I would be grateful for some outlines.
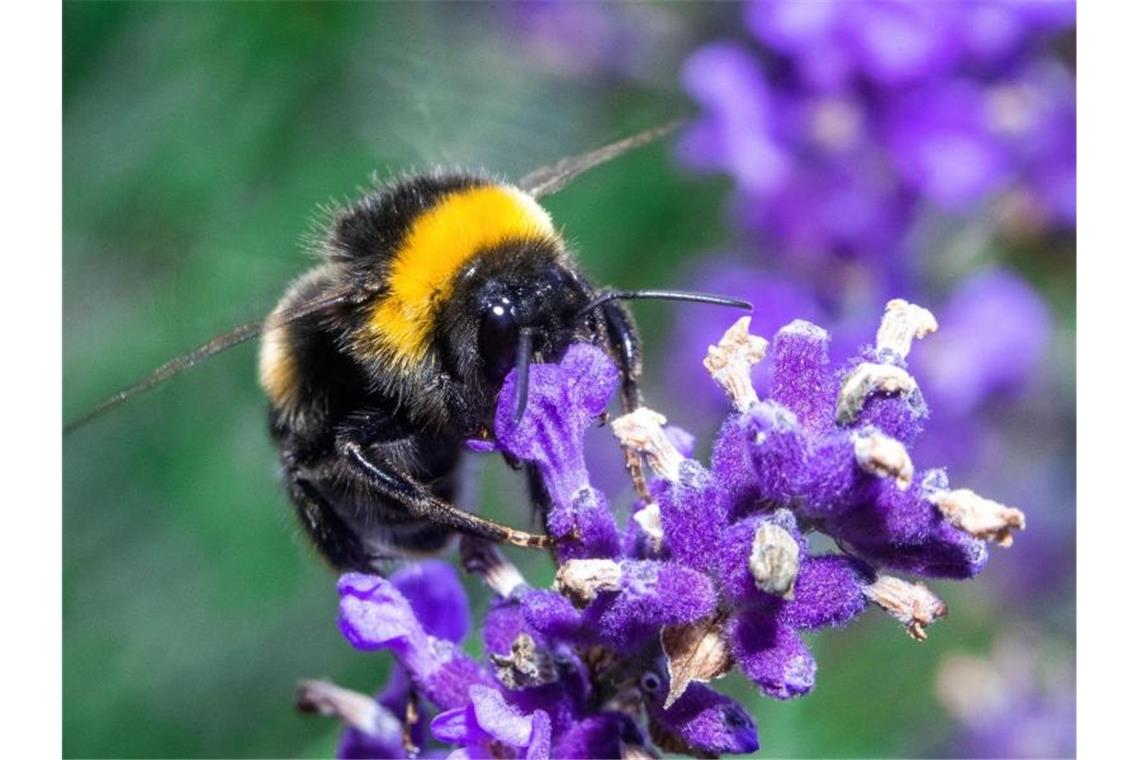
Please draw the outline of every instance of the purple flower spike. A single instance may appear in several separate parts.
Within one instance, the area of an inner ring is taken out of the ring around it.
[[[776,335],[772,345],[773,371],[772,398],[791,411],[807,431],[819,432],[829,428],[833,422],[835,390],[832,370],[829,364],[828,349],[829,337],[826,331],[808,322],[797,320],[782,328]]]
[[[505,701],[501,693],[493,688],[475,685],[470,688],[470,703],[462,707],[443,712],[432,721],[431,730],[434,737],[443,742],[462,745],[461,758],[550,758],[551,726],[549,717],[544,711],[536,711],[530,715],[523,715]]]
[[[501,390],[495,425],[500,446],[516,457],[536,463],[553,503],[547,518],[547,529],[551,535],[566,542],[560,550],[567,558],[616,556],[621,549],[618,533],[604,496],[590,486],[583,449],[584,432],[604,410],[619,381],[618,370],[600,348],[575,343],[559,364],[536,365],[530,368],[528,402],[522,418],[516,422],[516,376],[513,370],[507,377]]]
[[[355,573],[342,575],[338,587],[340,598],[340,626],[343,634],[354,647],[366,651],[390,649],[424,695],[442,709],[451,709],[465,703],[467,690],[473,684],[494,684],[491,675],[467,656],[452,642],[430,636],[417,619],[410,604],[390,581],[381,577]]]
[[[527,591],[521,598],[523,612],[527,624],[542,635],[550,639],[570,643],[579,643],[590,640],[589,632],[582,630],[582,613],[575,608],[567,598],[553,591],[532,589]]]
[[[745,417],[756,486],[762,497],[761,504],[790,507],[797,501],[801,490],[808,456],[808,444],[802,427],[796,415],[779,404],[767,401],[757,404],[748,411]],[[734,511],[738,514],[746,514],[744,506],[740,505]]]
[[[742,672],[768,696],[779,699],[788,699],[808,693],[815,685],[816,663],[810,651],[791,627],[778,622],[766,614],[762,613],[735,619],[729,624],[729,634],[735,659]]]
[[[874,580],[874,570],[857,559],[841,555],[823,555],[806,558],[801,564],[794,587],[794,599],[783,603],[778,614],[780,621],[795,629],[814,629],[845,624],[866,610],[867,601],[863,588]]]
[[[739,704],[707,686],[736,667],[768,697],[787,701],[814,688],[817,665],[800,632],[846,625],[871,605],[890,615],[916,640],[949,609],[925,584],[890,575],[888,569],[923,577],[968,578],[979,572],[987,559],[986,542],[1008,547],[1025,524],[1025,513],[963,488],[952,489],[943,468],[916,474],[908,447],[926,413],[916,381],[906,369],[913,341],[939,329],[933,313],[900,299],[888,302],[874,341],[835,371],[830,364],[827,332],[799,320],[778,331],[770,354],[772,398],[762,399],[752,382],[753,370],[765,360],[768,344],[739,319],[708,352],[704,365],[733,408],[715,445],[711,469],[691,458],[692,438],[666,428],[664,416],[643,406],[611,422],[611,432],[655,473],[621,541],[603,495],[589,484],[582,434],[604,408],[618,381],[614,367],[598,348],[574,345],[559,364],[535,365],[527,409],[516,423],[512,375],[504,389],[496,423],[499,444],[508,455],[535,462],[553,500],[547,531],[563,539],[553,589],[536,589],[490,544],[464,539],[463,567],[480,575],[495,594],[481,623],[486,665],[475,663],[456,646],[469,628],[466,596],[454,570],[438,561],[401,568],[390,580],[351,572],[340,579],[340,624],[346,638],[360,650],[391,649],[398,663],[383,698],[342,694],[335,710],[351,726],[340,751],[347,756],[372,753],[372,739],[394,742],[396,721],[415,692],[443,710],[429,724],[434,738],[455,746],[451,758],[633,757],[663,752],[702,756],[754,752],[760,745],[754,722]],[[838,547],[830,554],[811,553],[807,535],[826,534]],[[424,753],[424,720],[410,734]]]
[[[727,526],[727,516],[724,504],[718,496],[718,485],[710,473],[694,460],[684,460],[679,467],[679,477],[676,481],[659,480],[653,483],[652,491],[660,506],[662,527],[667,546],[672,557],[689,566],[704,571],[710,571],[714,566],[722,532]]]
[[[925,488],[917,486],[904,490],[887,486],[879,492],[879,498],[862,506],[837,520],[835,526],[825,522],[825,528],[842,540],[850,550],[871,561],[900,571],[924,576],[962,579],[974,576],[983,568],[988,558],[985,543],[950,525],[930,499]]]
[[[665,750],[702,756],[726,754],[743,754],[757,751],[760,746],[757,728],[745,709],[733,700],[700,683],[691,683],[680,698],[666,710],[663,706],[665,688],[650,689],[647,683],[652,677],[661,680],[651,673],[642,677],[642,689],[649,692],[646,701],[655,740]]]
[[[678,562],[626,561],[620,564],[620,589],[616,592],[599,592],[597,598],[584,612],[583,624],[616,649],[629,651],[655,638],[663,626],[692,622],[711,615],[716,609],[717,595],[713,582],[708,576]]]

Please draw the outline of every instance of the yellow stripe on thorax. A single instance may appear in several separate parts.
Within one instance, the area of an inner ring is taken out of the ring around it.
[[[481,251],[510,240],[555,237],[555,232],[549,215],[532,197],[515,188],[507,186],[481,186],[451,193],[414,221],[394,257],[391,265],[387,293],[374,309],[369,320],[369,337],[399,358],[411,361],[421,358],[427,350],[436,307],[451,295],[455,275],[464,264]]]

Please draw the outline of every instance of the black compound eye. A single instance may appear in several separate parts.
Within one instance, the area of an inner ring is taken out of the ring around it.
[[[484,313],[479,331],[479,351],[484,363],[485,373],[488,379],[494,382],[499,382],[507,375],[515,363],[519,332],[519,328],[511,305],[505,301],[491,305]]]

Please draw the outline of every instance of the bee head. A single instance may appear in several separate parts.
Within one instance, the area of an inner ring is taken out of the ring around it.
[[[441,313],[439,336],[444,340],[443,350],[445,366],[469,387],[483,389],[493,399],[509,371],[520,363],[520,356],[525,354],[526,362],[551,362],[560,360],[571,343],[592,338],[580,314],[594,293],[555,241],[530,240],[509,243],[476,258],[458,277],[454,296]]]

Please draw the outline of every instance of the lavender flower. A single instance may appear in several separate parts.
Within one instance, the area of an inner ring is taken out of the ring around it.
[[[684,437],[666,429],[662,415],[643,407],[611,423],[622,445],[644,457],[655,476],[642,503],[621,532],[584,466],[583,436],[588,423],[604,411],[618,379],[608,356],[593,346],[573,345],[559,363],[532,367],[528,406],[521,419],[514,418],[514,375],[505,382],[495,431],[498,445],[515,457],[537,463],[553,503],[547,529],[561,540],[554,589],[533,588],[493,547],[467,538],[463,543],[464,567],[482,576],[495,595],[482,622],[485,660],[470,659],[456,644],[466,631],[466,602],[449,567],[438,562],[385,578],[349,573],[340,580],[340,625],[348,641],[361,650],[391,650],[416,693],[440,711],[430,723],[433,740],[454,746],[452,757],[648,756],[651,743],[664,751],[700,755],[753,752],[760,746],[755,724],[742,706],[706,685],[736,667],[770,698],[790,699],[810,692],[820,674],[802,632],[847,624],[871,605],[885,609],[919,641],[947,608],[926,586],[890,574],[963,579],[979,572],[987,559],[986,540],[1005,546],[1024,524],[1023,513],[950,485],[942,470],[916,471],[908,452],[929,412],[906,364],[913,341],[938,329],[931,312],[897,299],[889,303],[874,343],[845,362],[831,363],[826,331],[800,320],[779,329],[771,343],[748,332],[748,318],[736,323],[708,353],[704,366],[733,403],[708,466],[692,459]],[[766,358],[771,360],[771,392],[762,399],[751,381],[752,366]],[[806,539],[811,531],[828,535],[836,548],[822,552]],[[348,721],[351,733],[371,721]]]
[[[998,200],[1011,212],[1003,215],[1009,224],[1032,228],[1071,228],[1075,221],[1075,85],[1072,73],[1051,55],[1047,43],[1074,23],[1073,2],[912,3],[896,0],[803,3],[792,0],[758,0],[746,6],[744,23],[767,53],[761,57],[743,42],[714,42],[695,52],[685,64],[681,81],[704,113],[677,145],[679,158],[694,169],[727,173],[735,180],[737,218],[789,264],[810,272],[823,261],[833,270],[851,260],[893,263],[889,269],[874,265],[872,273],[892,275],[891,286],[906,282],[898,268],[911,248],[918,223],[930,208],[956,214]]]

